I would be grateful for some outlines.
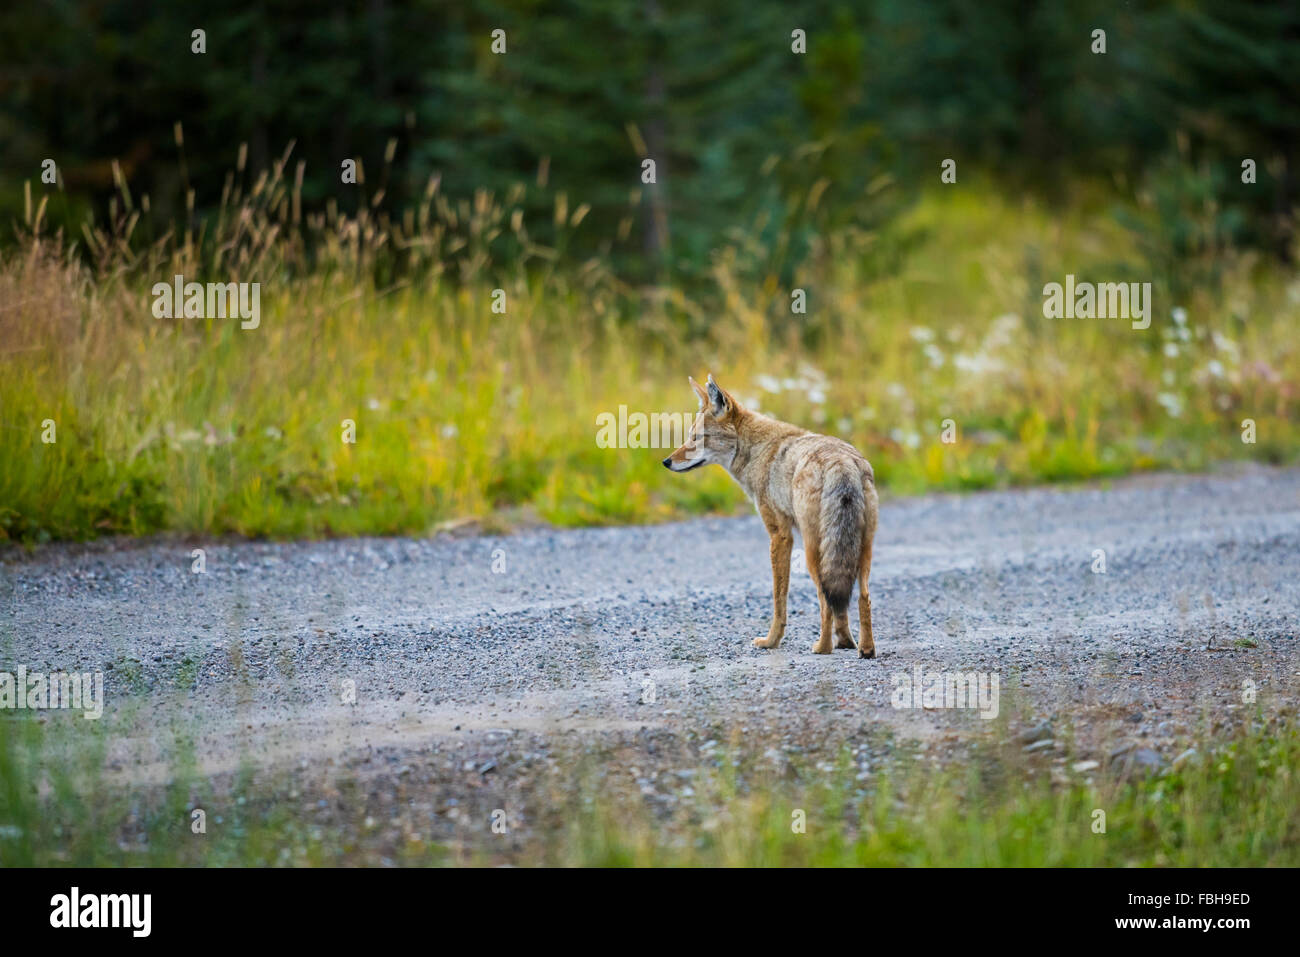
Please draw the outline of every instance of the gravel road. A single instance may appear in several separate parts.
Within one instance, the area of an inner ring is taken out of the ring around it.
[[[1071,724],[1072,758],[1128,745],[1170,760],[1193,729],[1230,720],[1252,701],[1294,711],[1300,666],[1300,471],[1251,468],[1205,476],[1146,476],[1097,486],[884,500],[871,579],[878,659],[861,661],[853,650],[811,655],[819,618],[812,582],[795,561],[786,642],[776,652],[754,649],[749,640],[767,631],[771,587],[766,534],[756,517],[719,518],[650,527],[528,531],[506,536],[344,540],[308,543],[112,542],[6,552],[0,562],[0,670],[105,672],[109,720],[131,711],[110,751],[111,771],[134,788],[167,781],[173,756],[161,726],[190,728],[201,772],[219,776],[245,764],[365,779],[422,781],[431,812],[454,820],[472,783],[487,804],[521,802],[529,777],[589,741],[615,742],[644,794],[671,791],[668,740],[699,756],[736,735],[779,756],[850,744],[879,728],[937,750],[994,726],[970,709],[892,706],[900,675],[972,671],[999,679],[1002,713],[1014,726]],[[203,548],[205,571],[194,571],[194,548]]]

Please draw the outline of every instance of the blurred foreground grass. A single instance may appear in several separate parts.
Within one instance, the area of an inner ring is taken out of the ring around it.
[[[0,866],[242,866],[511,864],[569,866],[1293,866],[1300,863],[1300,737],[1291,723],[1256,720],[1225,734],[1207,734],[1187,758],[1148,777],[1108,769],[1054,768],[1006,735],[991,735],[961,760],[938,763],[895,746],[863,776],[846,750],[834,767],[824,762],[775,770],[742,740],[700,758],[686,798],[669,809],[615,783],[635,776],[596,750],[564,762],[560,775],[530,780],[528,790],[490,788],[478,797],[453,775],[454,802],[408,778],[351,778],[341,764],[325,782],[300,780],[308,771],[260,768],[251,762],[222,782],[202,776],[184,726],[149,729],[149,736],[173,742],[164,785],[146,785],[110,758],[111,742],[132,742],[131,729],[142,730],[127,711],[117,711],[89,724],[76,713],[0,717]],[[492,809],[504,801],[516,818],[504,834],[492,831]],[[195,826],[195,809],[203,809],[203,829]],[[629,758],[644,769],[647,754]],[[520,814],[531,828],[516,831]]]
[[[772,258],[745,234],[715,256],[708,288],[629,289],[597,262],[571,266],[531,243],[508,198],[450,205],[435,195],[407,226],[337,218],[316,223],[327,240],[312,269],[284,269],[282,247],[293,243],[289,190],[263,182],[206,245],[188,235],[133,252],[130,217],[85,239],[98,267],[84,265],[38,228],[0,262],[0,539],[39,541],[160,531],[278,537],[425,532],[445,521],[474,517],[494,523],[533,516],[562,525],[643,522],[740,507],[742,496],[720,469],[674,477],[659,466],[663,450],[599,448],[596,417],[602,412],[694,412],[686,375],[712,373],[745,402],[782,418],[843,437],[865,451],[883,488],[898,493],[1091,478],[1153,468],[1195,469],[1223,459],[1290,462],[1300,449],[1300,281],[1281,265],[1216,247],[1172,263],[1155,213],[1136,202],[1118,211],[1080,197],[1064,212],[973,185],[926,194],[882,233],[823,236],[797,267],[753,268]],[[261,281],[261,326],[243,331],[237,319],[154,319],[150,287],[179,273],[189,281]],[[1085,282],[1153,282],[1152,326],[1135,331],[1125,319],[1045,319],[1041,288],[1069,273]],[[388,284],[372,281],[374,248],[400,247],[416,265]],[[491,244],[513,233],[518,265],[491,266]],[[556,221],[581,229],[582,212],[560,198]],[[791,288],[806,290],[807,314],[791,314]],[[1245,419],[1255,422],[1256,443],[1242,442]],[[505,314],[491,311],[497,287],[505,292]],[[343,442],[343,420],[355,422],[355,444]],[[941,441],[947,419],[957,441]]]

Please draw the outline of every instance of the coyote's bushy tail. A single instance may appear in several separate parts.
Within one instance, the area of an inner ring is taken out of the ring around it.
[[[833,464],[825,473],[821,496],[820,529],[820,574],[821,587],[832,610],[838,615],[846,611],[858,574],[866,522],[866,505],[861,476],[850,464]]]

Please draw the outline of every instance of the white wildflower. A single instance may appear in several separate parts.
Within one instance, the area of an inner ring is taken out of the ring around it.
[[[1161,392],[1156,397],[1157,402],[1166,410],[1170,417],[1177,418],[1181,416],[1183,406],[1180,398],[1175,394],[1168,392]]]

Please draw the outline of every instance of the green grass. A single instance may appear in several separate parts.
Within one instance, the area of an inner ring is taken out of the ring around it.
[[[743,507],[743,497],[719,469],[674,477],[658,466],[665,450],[598,448],[596,416],[624,405],[645,412],[693,412],[686,376],[708,373],[762,411],[854,441],[873,462],[880,485],[894,494],[1092,479],[1157,468],[1199,469],[1224,460],[1294,462],[1300,447],[1300,300],[1293,275],[1248,253],[1216,250],[1212,266],[1191,261],[1170,272],[1151,248],[1162,224],[1134,205],[1122,228],[1110,208],[1082,198],[1065,210],[1006,200],[991,188],[928,192],[882,234],[829,236],[786,282],[745,244],[718,253],[709,285],[655,292],[627,288],[599,262],[565,267],[520,239],[518,260],[498,260],[482,236],[509,233],[512,209],[487,199],[457,211],[447,204],[404,238],[375,239],[375,223],[335,221],[325,250],[303,266],[291,222],[274,193],[225,245],[210,237],[202,256],[181,240],[140,253],[108,234],[91,243],[100,266],[92,270],[39,230],[0,264],[0,538],[26,542],[167,531],[273,537],[421,533],[449,520],[523,515],[562,525],[645,522]],[[178,272],[189,278],[261,281],[261,328],[241,331],[236,320],[154,319],[149,286]],[[1152,281],[1153,324],[1139,332],[1122,320],[1050,320],[1042,317],[1042,285],[1070,274],[1094,281]],[[398,243],[415,263],[399,280],[376,287],[369,243],[384,250]],[[789,314],[791,284],[807,291],[808,315]],[[506,314],[491,312],[493,288],[507,293]],[[1257,442],[1242,442],[1244,419],[1254,419]],[[356,422],[356,443],[344,443],[342,422]],[[956,443],[940,440],[947,419],[956,424]],[[57,442],[42,442],[45,420],[55,423]]]
[[[845,751],[835,768],[798,764],[782,775],[762,770],[740,745],[700,762],[693,795],[666,816],[595,770],[605,762],[594,750],[533,792],[534,807],[523,794],[509,798],[511,807],[524,806],[536,832],[524,840],[494,836],[481,827],[466,829],[463,839],[439,844],[408,822],[404,837],[385,841],[369,814],[386,817],[394,806],[367,804],[367,788],[337,771],[321,792],[282,772],[260,770],[249,764],[220,783],[201,778],[179,725],[169,784],[154,789],[107,776],[106,745],[132,718],[118,712],[90,730],[80,718],[57,714],[45,722],[26,716],[0,718],[0,864],[38,866],[444,864],[516,863],[573,866],[815,866],[1294,866],[1300,863],[1300,736],[1292,724],[1255,724],[1198,743],[1200,754],[1149,778],[1098,772],[1056,774],[1003,735],[985,740],[960,759],[936,763],[893,744],[863,781]],[[193,834],[191,812],[197,805],[208,812],[207,833]],[[329,816],[316,810],[319,795],[328,794]]]
[[[806,766],[793,774],[738,790],[728,773],[705,779],[695,802],[671,829],[649,815],[635,801],[588,798],[573,804],[573,818],[563,837],[531,860],[572,866],[954,866],[958,867],[1201,866],[1294,866],[1300,859],[1300,815],[1294,802],[1300,794],[1293,770],[1300,753],[1300,735],[1290,727],[1242,732],[1222,742],[1200,741],[1200,755],[1152,777],[1126,777],[1101,770],[1054,780],[1045,763],[1032,761],[1008,741],[976,746],[965,760],[939,765],[899,749],[863,784],[846,756],[832,773]]]

